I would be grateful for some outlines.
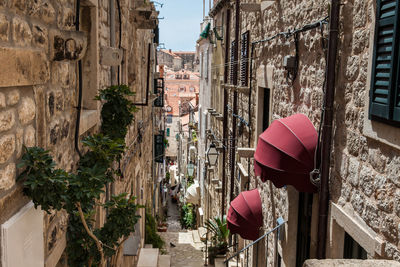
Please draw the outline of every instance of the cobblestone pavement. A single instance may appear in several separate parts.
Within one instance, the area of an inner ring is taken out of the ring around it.
[[[171,255],[171,267],[204,267],[204,262],[203,253],[201,249],[204,245],[202,242],[198,243],[194,243],[192,231],[182,230],[180,226],[179,219],[179,211],[176,204],[172,202],[169,197],[168,203],[169,207],[168,212],[168,231],[164,233],[159,233],[165,241],[166,245],[167,254]],[[170,243],[174,244],[175,247],[171,246]]]

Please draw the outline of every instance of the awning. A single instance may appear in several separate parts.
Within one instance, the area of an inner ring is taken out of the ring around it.
[[[185,196],[186,202],[194,204],[194,205],[198,205],[200,200],[200,188],[198,183],[195,183],[193,184],[187,188],[187,191]]]
[[[259,137],[258,143],[255,154],[255,174],[261,177],[262,181],[271,180],[277,188],[286,185],[291,185],[301,192],[316,192],[317,188],[310,182],[310,173],[314,168],[314,158],[317,141],[317,133],[311,121],[304,114],[296,114],[289,117],[274,121]]]
[[[263,226],[262,213],[262,207],[260,195],[258,189],[253,189],[255,190],[245,191],[241,193],[232,201],[228,212],[227,221],[228,227],[232,234],[239,234],[242,238],[250,240],[256,240],[259,236],[259,228]]]

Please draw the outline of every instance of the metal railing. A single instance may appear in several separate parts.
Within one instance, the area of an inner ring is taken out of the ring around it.
[[[236,257],[237,263],[237,267],[239,264],[239,255],[243,252],[245,252],[246,262],[246,267],[248,267],[249,248],[254,247],[252,246],[257,245],[257,252],[254,258],[252,259],[256,259],[256,267],[258,267],[258,243],[262,240],[267,237],[266,258],[266,263],[268,263],[268,236],[272,233],[276,231],[277,231],[277,241],[280,236],[280,232],[281,228],[287,221],[286,221],[281,217],[280,216],[277,220],[278,225],[272,229],[267,232],[263,235],[251,243],[246,246],[242,249],[231,256],[224,261],[227,267],[229,266],[229,261],[234,258]]]

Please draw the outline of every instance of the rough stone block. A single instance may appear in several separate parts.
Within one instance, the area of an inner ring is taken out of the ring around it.
[[[13,7],[17,9],[18,11],[25,12],[27,7],[27,2],[29,1],[21,0],[13,0],[12,3],[13,3]]]
[[[37,47],[43,48],[47,48],[48,46],[48,30],[44,27],[40,25],[36,24],[37,25],[33,25],[32,29],[33,37],[33,45]]]
[[[36,112],[36,108],[35,103],[33,99],[28,97],[24,97],[21,102],[21,103],[18,108],[18,113],[20,122],[24,125],[30,123],[35,117]]]
[[[355,158],[351,157],[349,160],[348,175],[347,179],[353,186],[357,186],[359,181],[359,171],[360,165],[359,161]]]
[[[38,0],[36,1],[30,1],[29,15],[30,15],[37,18],[42,20],[43,21],[47,24],[51,24],[55,21],[56,17],[56,13],[54,8],[49,1],[45,0]]]
[[[9,32],[10,24],[8,19],[4,14],[0,14],[0,40],[3,41],[8,41],[9,39]]]
[[[10,129],[14,126],[15,122],[15,118],[14,111],[12,110],[8,110],[6,111],[0,112],[0,132],[6,131]]]
[[[371,196],[374,190],[374,179],[373,170],[370,168],[364,165],[363,165],[360,172],[360,186],[362,187],[363,191],[367,196]]]
[[[9,64],[0,64],[0,87],[21,86],[40,84],[46,83],[49,79],[49,64],[45,53],[38,51],[27,49],[23,49],[0,47],[0,62],[6,62]]]
[[[35,146],[36,142],[35,134],[35,130],[33,126],[31,125],[29,125],[25,130],[24,139],[24,143],[26,147],[31,147]]]
[[[12,156],[15,150],[15,136],[13,135],[5,135],[0,138],[0,163],[4,163],[8,161]]]
[[[58,22],[58,27],[61,29],[70,30],[74,27],[75,15],[74,11],[70,8],[61,8],[63,9],[59,10],[58,19],[57,24]]]
[[[8,7],[9,5],[9,0],[0,0],[0,8]]]
[[[18,90],[13,90],[7,94],[7,105],[11,106],[17,104],[19,102],[20,98],[20,94]]]
[[[26,47],[30,45],[32,40],[32,34],[31,29],[29,25],[26,21],[22,20],[19,18],[15,17],[12,22],[13,37],[14,39],[15,44]]]
[[[16,169],[16,165],[13,163],[9,164],[5,167],[6,168],[0,169],[0,190],[7,190],[11,188],[15,183]]]
[[[4,94],[5,93],[0,93],[0,108],[2,108],[6,107],[6,98]]]
[[[16,154],[17,158],[20,158],[22,153],[23,137],[23,132],[24,132],[22,128],[18,128],[16,131]]]

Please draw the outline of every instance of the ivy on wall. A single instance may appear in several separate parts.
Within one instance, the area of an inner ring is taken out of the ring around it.
[[[128,97],[134,94],[127,85],[119,86],[111,86],[100,91],[96,99],[103,102],[101,113],[102,122],[100,134],[86,137],[82,142],[87,149],[86,153],[79,159],[77,172],[67,172],[62,169],[58,169],[49,151],[39,147],[25,148],[25,152],[18,167],[24,169],[17,179],[23,180],[24,193],[31,198],[36,207],[40,205],[43,210],[49,213],[53,210],[66,210],[69,215],[69,223],[67,233],[67,246],[68,262],[69,266],[105,266],[107,257],[111,258],[111,266],[117,266],[117,260],[121,252],[121,245],[135,229],[134,227],[140,217],[136,213],[141,206],[137,205],[134,196],[129,196],[125,193],[113,197],[103,205],[100,200],[106,186],[122,174],[113,168],[113,163],[122,157],[125,147],[125,137],[127,133],[127,127],[131,124],[136,107]],[[101,228],[94,229],[96,208],[100,206],[108,210],[106,221]]]

